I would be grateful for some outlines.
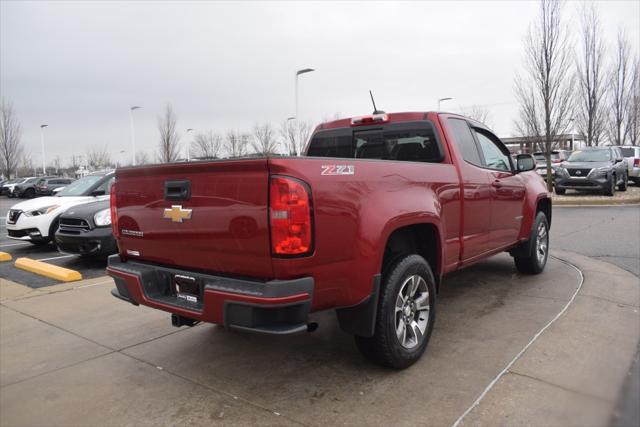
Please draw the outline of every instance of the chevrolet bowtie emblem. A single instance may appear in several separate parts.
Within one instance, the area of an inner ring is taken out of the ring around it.
[[[164,209],[163,218],[167,219],[171,219],[172,222],[176,222],[181,223],[187,219],[191,219],[192,209],[183,209],[181,205],[172,205],[170,209]]]

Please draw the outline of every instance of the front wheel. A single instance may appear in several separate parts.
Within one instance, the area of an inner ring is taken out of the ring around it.
[[[523,257],[514,257],[515,266],[519,272],[527,274],[540,274],[545,268],[548,256],[549,242],[549,228],[546,216],[543,212],[538,212],[536,216],[534,225],[529,238],[530,249],[529,254]]]
[[[616,188],[616,178],[613,174],[607,184],[607,188],[604,191],[604,195],[609,196],[613,196],[615,192]]]
[[[404,369],[416,362],[424,352],[430,337],[435,319],[435,280],[429,264],[420,255],[409,255],[395,262],[389,269],[381,286],[374,336],[370,337],[355,337],[357,346],[364,356],[378,364],[395,369]]]

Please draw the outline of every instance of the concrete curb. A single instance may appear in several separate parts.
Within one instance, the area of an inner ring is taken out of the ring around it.
[[[612,206],[633,205],[640,204],[640,197],[634,197],[634,198],[618,200],[603,200],[597,199],[587,200],[583,199],[569,200],[558,200],[552,198],[552,202],[553,206]]]
[[[584,282],[564,314],[521,354],[513,364],[487,388],[481,400],[460,420],[463,425],[545,425],[565,425],[598,426],[607,425],[614,410],[614,406],[634,358],[640,338],[640,287],[636,276],[611,264],[570,252],[554,251],[554,256],[576,267],[584,276]]]

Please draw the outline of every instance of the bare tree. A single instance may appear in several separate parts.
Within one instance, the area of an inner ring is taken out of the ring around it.
[[[0,102],[0,172],[4,173],[9,178],[17,173],[18,164],[23,151],[21,141],[21,127],[19,122],[15,115],[12,104],[6,101],[2,98]]]
[[[469,107],[461,108],[461,113],[465,116],[472,119],[489,126],[490,112],[487,107],[482,105],[474,104]]]
[[[625,130],[627,138],[631,145],[640,145],[640,59],[637,59],[634,65],[631,82],[631,87],[629,101],[625,118]]]
[[[17,176],[34,176],[36,175],[31,153],[32,152],[28,152],[22,151],[18,159],[17,164]]]
[[[626,35],[623,31],[619,31],[617,41],[614,61],[609,80],[609,109],[610,113],[609,117],[608,134],[609,142],[614,145],[623,145],[625,141],[625,135],[624,126],[625,116],[628,110],[630,84],[629,67],[629,63],[630,49],[628,40]]]
[[[605,51],[600,22],[598,18],[598,11],[593,3],[583,3],[581,11],[582,15],[582,36],[581,51],[576,63],[576,69],[579,97],[579,101],[576,105],[575,117],[578,130],[588,146],[598,146],[605,131],[606,119],[604,100],[606,92],[606,84],[604,66]]]
[[[248,135],[242,133],[238,131],[229,131],[226,136],[225,147],[228,153],[229,157],[241,157],[247,155],[248,141]]]
[[[82,160],[82,156],[78,155],[72,155],[68,164],[71,169],[75,172],[80,165]]]
[[[136,151],[136,165],[144,165],[149,163],[150,161],[148,153],[145,151]]]
[[[157,155],[159,162],[164,163],[168,163],[176,161],[178,159],[179,149],[179,135],[176,130],[177,118],[171,104],[167,104],[164,113],[160,116],[158,116],[158,128],[160,135],[158,150]]]
[[[284,143],[286,151],[289,155],[296,156],[301,154],[310,135],[312,127],[310,123],[306,122],[299,122],[296,120],[287,120],[282,123],[280,129],[280,135]]]
[[[59,155],[56,155],[56,156],[53,161],[53,165],[55,166],[56,170],[56,174],[58,174],[62,167],[61,168],[62,163],[61,159]]]
[[[86,162],[89,167],[93,169],[100,169],[108,167],[111,165],[111,157],[108,151],[106,146],[93,146],[88,149],[86,153]]]
[[[265,123],[261,125],[255,124],[253,130],[253,139],[251,143],[255,152],[261,155],[268,155],[276,152],[279,143],[276,138],[274,130],[270,123]]]
[[[531,123],[522,123],[521,127],[526,130],[538,131],[543,140],[546,157],[547,169],[551,170],[550,155],[557,135],[565,133],[570,124],[573,80],[571,53],[566,24],[562,20],[562,3],[552,0],[540,0],[540,13],[536,21],[530,28],[525,40],[525,54],[526,80],[519,77],[516,78],[516,96],[520,103],[520,119]],[[547,174],[547,185],[550,192],[552,189],[551,174]]]
[[[223,147],[223,139],[221,135],[210,130],[205,133],[197,133],[194,139],[194,147],[191,148],[192,156],[201,158],[214,159],[220,157],[220,154]]]

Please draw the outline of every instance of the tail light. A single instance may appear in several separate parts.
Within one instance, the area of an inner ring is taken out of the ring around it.
[[[552,159],[551,162],[555,164],[556,163],[560,163],[563,161],[559,159]]]
[[[640,167],[640,158],[635,158],[634,161],[634,167]]]
[[[116,203],[117,199],[116,192],[116,181],[111,185],[110,194],[110,211],[111,217],[112,233],[116,238],[119,237],[118,219]]]
[[[273,176],[270,181],[270,221],[272,254],[277,255],[301,255],[311,253],[313,246],[312,213],[310,193],[308,186],[304,183],[296,179],[287,177]]]

